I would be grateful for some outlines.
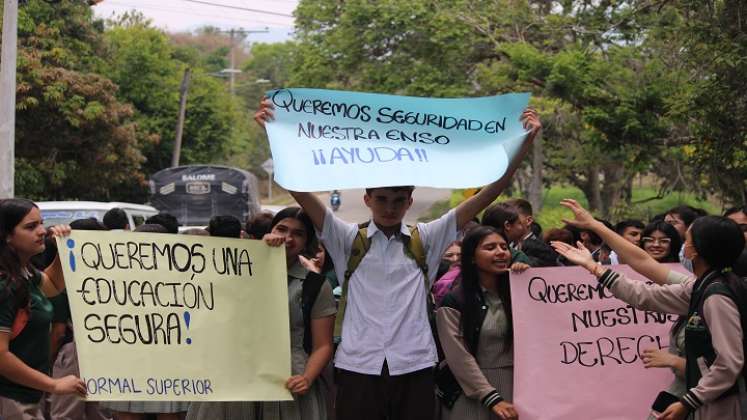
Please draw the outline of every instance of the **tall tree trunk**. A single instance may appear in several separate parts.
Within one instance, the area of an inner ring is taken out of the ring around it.
[[[630,200],[625,198],[627,188],[630,180],[626,178],[624,164],[616,162],[607,163],[602,169],[604,177],[604,187],[601,193],[601,198],[602,202],[601,213],[604,218],[609,218],[619,207],[620,202],[624,199],[628,202]]]
[[[626,177],[626,183],[624,189],[624,197],[627,207],[630,207],[632,204],[633,182],[635,176],[634,175],[630,175]]]
[[[600,192],[599,170],[598,165],[594,164],[589,166],[580,174],[574,174],[568,177],[569,182],[582,191],[588,202],[589,211],[595,212],[601,209],[602,203]]]
[[[589,169],[587,180],[587,191],[585,191],[587,198],[589,202],[590,210],[595,211],[600,211],[604,213],[605,210],[603,204],[601,192],[600,168],[598,164],[592,164]]]
[[[532,171],[528,194],[528,200],[531,204],[535,213],[539,212],[542,208],[543,202],[543,173],[544,157],[542,141],[542,136],[538,135],[533,144],[532,157]]]

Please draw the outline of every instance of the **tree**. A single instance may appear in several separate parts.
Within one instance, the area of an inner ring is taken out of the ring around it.
[[[684,19],[678,29],[682,32],[680,36],[670,31],[665,39],[671,48],[681,47],[685,52],[684,61],[691,76],[692,89],[681,90],[675,109],[676,115],[688,129],[688,136],[683,136],[684,153],[693,174],[697,174],[702,186],[720,194],[726,201],[736,204],[747,203],[747,78],[747,20],[747,4],[739,0],[682,0],[675,3]]]
[[[650,39],[651,29],[670,17],[654,7],[654,2],[642,1],[516,1],[493,0],[477,2],[456,2],[444,10],[471,28],[475,36],[490,44],[495,52],[478,65],[476,81],[485,93],[526,88],[534,93],[545,121],[545,152],[549,158],[543,162],[535,155],[533,172],[544,167],[551,170],[551,180],[569,182],[584,191],[591,207],[605,216],[622,215],[631,204],[632,180],[637,173],[648,171],[671,137],[672,124],[667,100],[677,91],[679,73],[671,70],[659,56]]]
[[[543,179],[570,182],[584,190],[593,208],[605,215],[622,211],[630,203],[632,178],[637,173],[647,170],[669,136],[666,98],[673,90],[666,68],[647,43],[648,29],[659,17],[648,1],[459,0],[447,2],[417,0],[372,2],[358,1],[307,0],[299,3],[297,21],[300,42],[291,83],[315,86],[429,96],[457,96],[490,95],[514,91],[530,91],[536,96],[532,101],[547,122],[544,138],[535,148],[529,178],[520,174],[518,178],[526,189],[531,185],[531,198],[538,205]],[[544,177],[542,168],[551,168],[551,176]]]
[[[240,101],[229,94],[223,81],[210,76],[198,48],[191,49],[185,39],[181,39],[179,48],[175,47],[168,35],[141,18],[130,18],[111,23],[105,34],[106,44],[109,50],[109,59],[105,71],[120,88],[118,96],[134,105],[137,122],[158,136],[158,141],[150,144],[142,150],[147,160],[144,164],[144,171],[149,175],[170,165],[178,110],[178,92],[184,69],[188,66],[192,67],[192,77],[188,96],[180,164],[213,163],[239,162],[233,156],[238,152],[251,153],[253,146],[246,131],[246,116],[241,110],[245,108]]]
[[[296,10],[296,28],[300,43],[291,85],[302,86],[347,89],[421,96],[464,96],[472,91],[468,75],[474,68],[473,54],[478,55],[468,38],[469,32],[465,27],[448,26],[449,20],[435,9],[431,0],[410,0],[406,1],[388,0],[373,2],[359,0],[344,2],[329,0],[307,0],[300,2]]]
[[[32,0],[19,10],[19,48],[17,94],[16,165],[16,189],[18,195],[36,199],[110,199],[111,192],[144,182],[144,176],[140,170],[143,157],[139,149],[150,137],[132,122],[132,108],[115,97],[117,87],[108,79],[93,72],[101,66],[101,27],[94,24],[89,8],[82,3],[66,2],[54,5]]]

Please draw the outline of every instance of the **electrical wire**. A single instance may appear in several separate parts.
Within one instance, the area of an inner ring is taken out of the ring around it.
[[[238,18],[234,16],[216,15],[184,10],[177,10],[155,6],[149,5],[134,5],[122,3],[115,1],[107,1],[107,4],[137,10],[148,10],[194,16],[198,16],[223,20],[228,21],[238,21],[274,25],[286,26],[289,22],[270,21],[258,19],[244,18]]]
[[[216,3],[211,2],[202,0],[179,0],[185,2],[186,2],[206,5],[230,9],[237,10],[247,11],[256,13],[265,14],[284,17],[288,17],[292,18],[294,15],[283,13],[263,10],[243,7],[224,4]]]

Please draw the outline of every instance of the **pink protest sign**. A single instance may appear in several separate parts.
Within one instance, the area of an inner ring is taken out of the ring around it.
[[[646,419],[652,404],[659,392],[665,390],[675,377],[669,368],[644,368],[640,355],[645,349],[654,348],[668,349],[669,331],[677,316],[639,310],[613,297],[609,290],[602,288],[594,277],[581,267],[560,267],[531,269],[519,275],[511,274],[511,288],[514,331],[514,403],[522,420],[564,420],[569,419],[617,420]],[[627,266],[614,266],[615,270],[635,279],[645,280]]]

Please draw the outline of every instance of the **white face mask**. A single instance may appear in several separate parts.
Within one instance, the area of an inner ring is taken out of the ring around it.
[[[681,263],[685,269],[689,272],[693,273],[694,271],[693,264],[693,260],[686,257],[685,254],[684,249],[685,251],[685,246],[684,243],[679,252],[679,258]]]
[[[681,263],[685,269],[689,272],[693,273],[694,271],[693,265],[693,261],[683,256],[681,259]]]

